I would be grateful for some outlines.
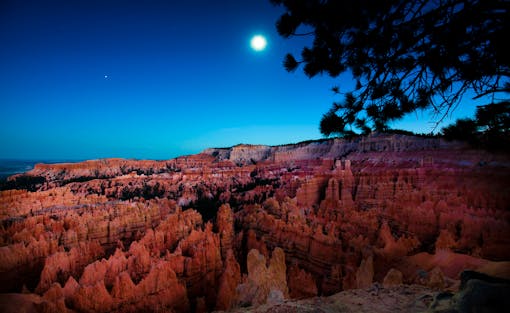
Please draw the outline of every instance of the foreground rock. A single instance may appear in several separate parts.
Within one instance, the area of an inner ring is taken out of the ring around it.
[[[418,285],[402,285],[390,287],[383,287],[378,284],[374,284],[369,288],[344,291],[331,296],[322,298],[316,297],[303,300],[289,300],[276,304],[269,303],[255,308],[244,308],[235,310],[232,312],[282,313],[286,312],[307,313],[317,312],[326,313],[330,312],[345,313],[363,312],[384,313],[399,312],[416,313],[421,312],[438,313],[442,312],[461,313],[475,312],[498,313],[507,312],[510,305],[510,281],[508,280],[472,271],[467,271],[462,273],[462,282],[461,287],[456,293],[444,292],[438,292],[437,290]]]
[[[321,298],[317,297],[304,300],[292,300],[277,304],[268,304],[255,308],[244,308],[232,311],[234,312],[281,313],[288,312],[305,313],[309,312],[331,313],[335,312],[342,313],[356,313],[361,312],[372,313],[382,313],[405,312],[413,313],[424,312],[428,310],[430,304],[433,300],[433,291],[423,286],[415,285],[407,285],[396,287],[387,288],[355,289],[341,292],[331,296]]]

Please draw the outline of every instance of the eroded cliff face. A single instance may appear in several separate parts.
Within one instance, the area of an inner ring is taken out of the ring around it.
[[[177,312],[223,310],[242,305],[257,305],[286,299],[330,295],[343,290],[370,287],[374,281],[389,286],[415,283],[434,288],[453,288],[463,269],[489,269],[510,277],[510,254],[510,159],[508,155],[497,155],[434,139],[392,135],[374,135],[350,141],[336,139],[274,147],[241,145],[230,148],[206,150],[201,154],[164,161],[144,161],[111,159],[69,164],[38,165],[30,172],[9,178],[18,189],[0,191],[0,288],[2,293],[33,293],[31,297],[16,296],[16,301],[29,298],[47,311],[122,312],[173,310]]]

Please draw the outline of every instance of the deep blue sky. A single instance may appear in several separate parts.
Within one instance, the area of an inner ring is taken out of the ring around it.
[[[309,79],[301,72],[287,73],[281,64],[286,52],[298,52],[308,39],[299,38],[283,39],[277,35],[274,24],[284,9],[270,5],[269,0],[195,1],[134,1],[82,0],[48,1],[1,0],[0,6],[0,158],[47,159],[86,159],[112,157],[165,159],[198,152],[208,147],[231,146],[239,143],[280,144],[320,138],[318,124],[321,117],[336,99],[330,90],[333,85],[350,86],[350,81],[319,77]],[[414,114],[395,126],[419,132],[431,131],[430,116],[426,113]],[[250,38],[257,33],[268,37],[267,50],[256,52],[249,47]],[[474,111],[473,105],[464,110],[458,110],[457,115],[468,116]]]

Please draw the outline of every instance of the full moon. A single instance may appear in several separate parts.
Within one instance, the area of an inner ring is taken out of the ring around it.
[[[256,35],[251,39],[250,44],[253,50],[257,51],[261,51],[265,49],[267,45],[267,41],[265,37],[261,35]]]

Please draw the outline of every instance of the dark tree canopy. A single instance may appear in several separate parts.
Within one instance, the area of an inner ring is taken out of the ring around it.
[[[463,119],[458,119],[455,123],[445,127],[441,130],[443,137],[447,140],[457,140],[466,141],[472,143],[476,143],[476,139],[478,130],[478,126],[475,120],[467,118]]]
[[[510,52],[508,41],[510,34],[510,1],[506,0],[340,0],[270,0],[273,4],[283,5],[286,11],[275,24],[279,33],[284,38],[306,35],[314,36],[312,46],[303,48],[299,59],[288,53],[284,60],[284,66],[289,71],[295,71],[301,64],[306,75],[312,77],[318,74],[327,74],[334,77],[349,71],[356,82],[356,89],[345,92],[338,87],[333,87],[333,92],[345,94],[345,101],[334,104],[330,111],[324,115],[320,127],[322,133],[326,135],[334,133],[343,134],[353,126],[362,131],[385,130],[388,123],[418,109],[431,108],[436,115],[439,122],[456,107],[466,91],[471,90],[476,98],[492,94],[494,103],[500,95],[507,96],[510,89]]]
[[[455,123],[445,127],[441,130],[443,137],[448,140],[459,140],[468,142],[472,145],[492,150],[506,151],[510,152],[510,102],[506,101],[479,106],[478,105],[476,110],[475,119],[458,119]]]

